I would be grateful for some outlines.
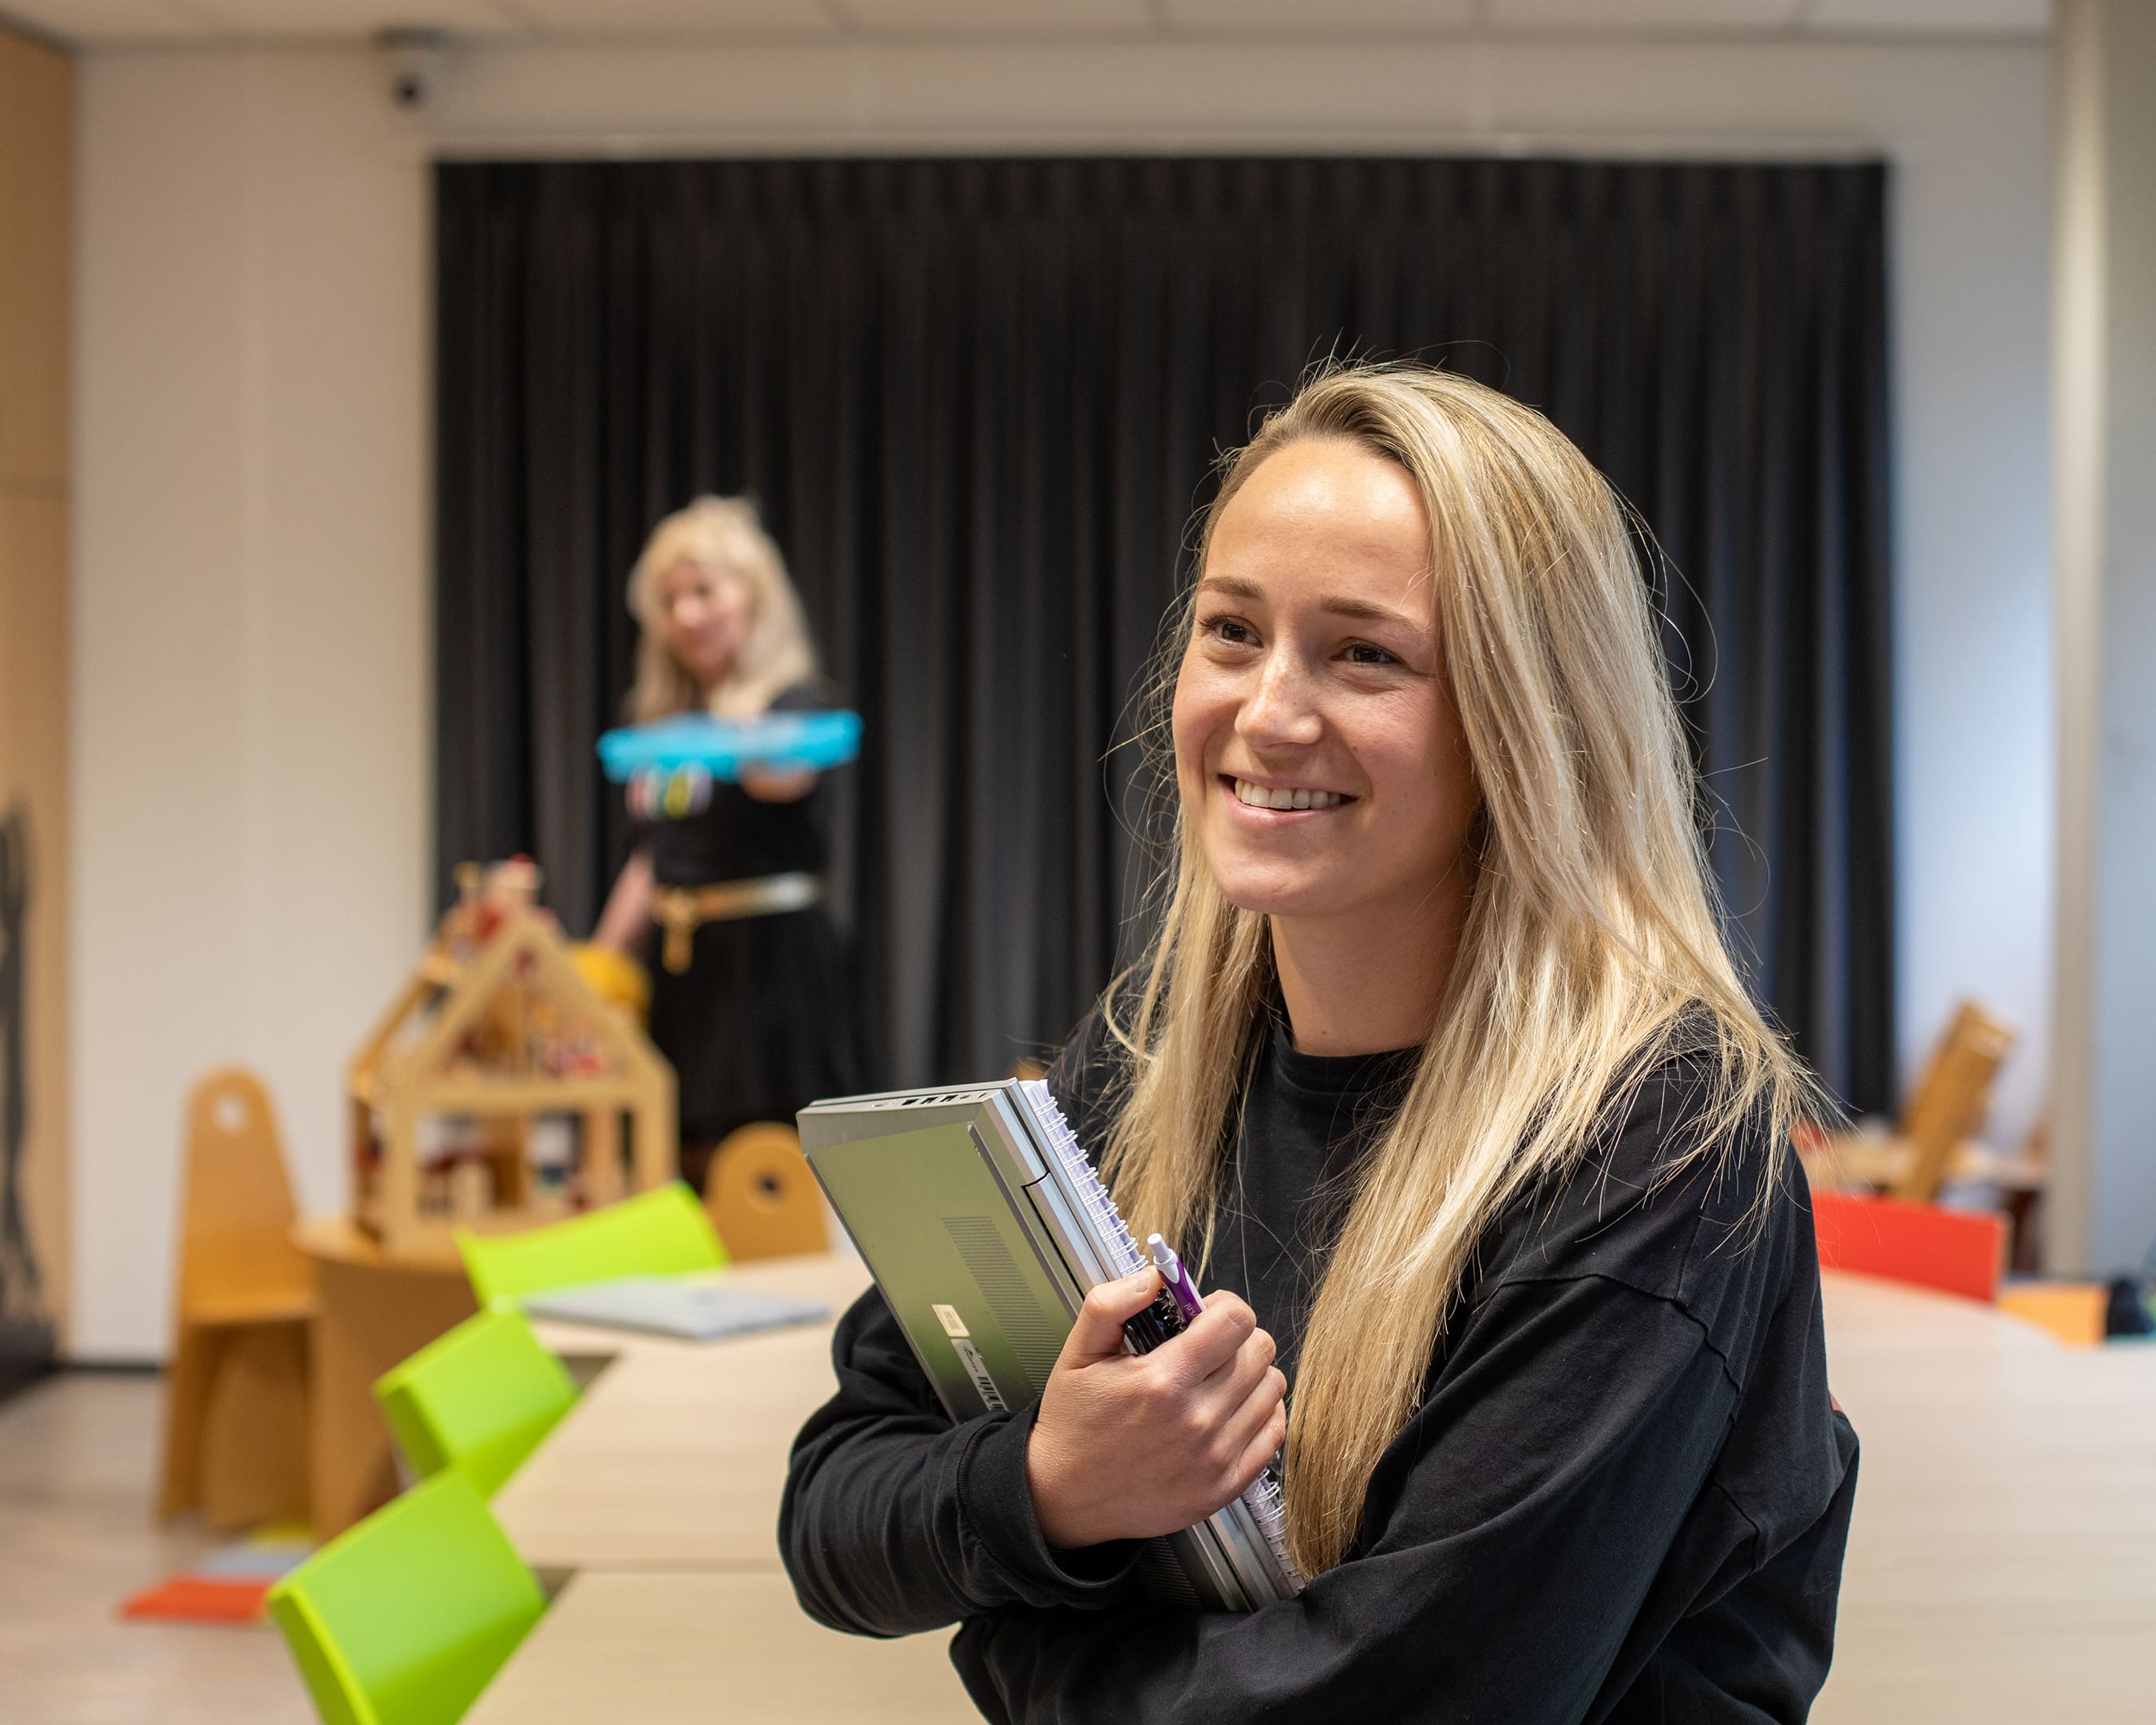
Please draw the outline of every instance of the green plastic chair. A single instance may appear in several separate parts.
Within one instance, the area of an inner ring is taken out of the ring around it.
[[[491,1497],[577,1400],[575,1384],[560,1363],[541,1345],[523,1318],[513,1312],[488,1310],[466,1320],[382,1376],[372,1388],[402,1455],[415,1476],[424,1479],[454,1466],[483,1497]]]
[[[503,1305],[535,1293],[631,1276],[682,1274],[724,1268],[729,1259],[701,1202],[685,1184],[676,1182],[561,1223],[511,1235],[487,1236],[459,1228],[454,1237],[475,1295],[482,1307]]]
[[[452,1469],[419,1485],[341,1536],[272,1586],[267,1602],[325,1725],[455,1725],[542,1614],[545,1602],[537,1584],[468,1481]]]

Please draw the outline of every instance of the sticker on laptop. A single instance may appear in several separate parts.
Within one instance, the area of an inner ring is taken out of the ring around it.
[[[989,1374],[979,1350],[971,1340],[963,1337],[954,1337],[952,1346],[973,1385],[988,1409],[993,1412],[1008,1411],[1008,1404]]]

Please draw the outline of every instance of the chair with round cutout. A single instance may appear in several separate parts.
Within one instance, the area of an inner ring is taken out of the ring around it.
[[[824,1252],[831,1248],[823,1193],[800,1149],[798,1133],[788,1125],[767,1122],[747,1124],[731,1133],[715,1148],[706,1178],[705,1202],[713,1224],[732,1256],[739,1260]]]

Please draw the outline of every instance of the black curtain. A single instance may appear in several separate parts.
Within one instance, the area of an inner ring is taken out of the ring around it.
[[[1834,1086],[1861,1109],[1891,1106],[1893,973],[1883,167],[1413,160],[886,160],[454,164],[438,168],[438,860],[531,851],[570,927],[588,927],[624,845],[624,816],[597,773],[593,738],[619,715],[634,640],[623,583],[649,527],[697,492],[752,493],[789,559],[830,671],[868,721],[862,761],[840,775],[838,889],[856,932],[878,1080],[927,1083],[988,1075],[1064,1033],[1111,972],[1141,878],[1127,704],[1188,555],[1186,531],[1215,460],[1313,360],[1335,352],[1430,357],[1547,411],[1635,505],[1666,554],[1671,670],[1707,778],[1714,865],[1757,988]]]

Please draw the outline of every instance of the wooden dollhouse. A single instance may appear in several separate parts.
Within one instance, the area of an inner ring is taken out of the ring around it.
[[[346,1082],[354,1219],[392,1251],[447,1251],[455,1226],[503,1233],[552,1220],[662,1184],[672,1177],[676,1153],[675,1075],[629,1014],[599,999],[581,977],[551,915],[536,906],[538,871],[528,859],[459,866],[458,896],[403,987],[361,1045],[349,1065]],[[558,1122],[547,1136],[553,1156],[535,1156],[540,1122]]]

